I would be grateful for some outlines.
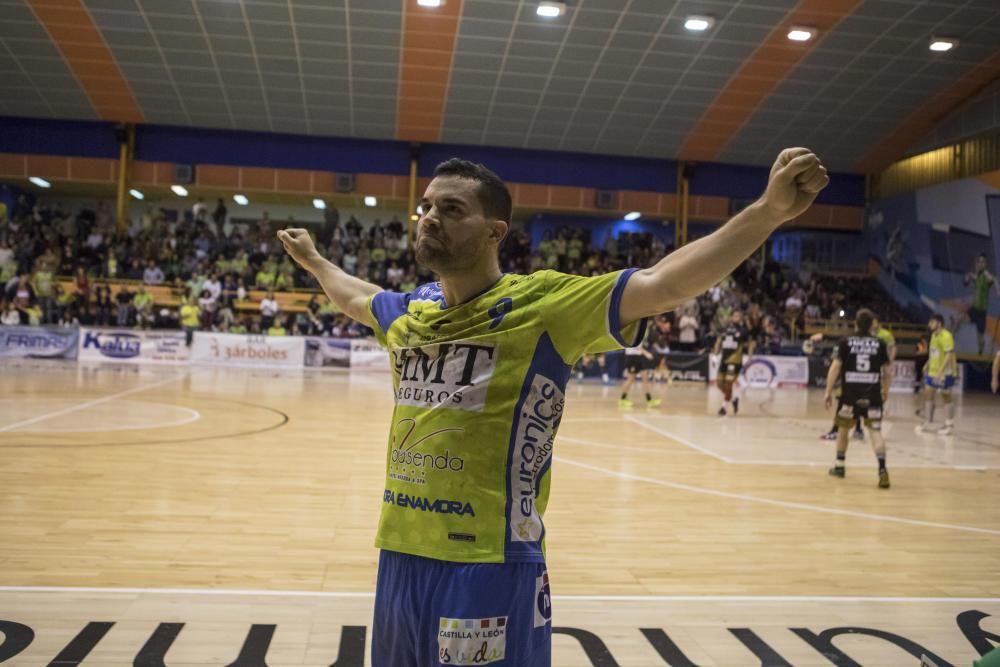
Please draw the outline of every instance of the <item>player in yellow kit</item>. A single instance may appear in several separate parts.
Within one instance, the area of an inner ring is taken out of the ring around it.
[[[932,333],[929,348],[929,358],[924,370],[925,385],[924,390],[924,421],[918,430],[931,433],[936,393],[941,395],[946,415],[944,425],[936,432],[941,435],[952,435],[954,428],[954,405],[952,401],[952,389],[954,385],[957,368],[954,341],[951,332],[944,328],[944,319],[940,314],[933,314],[930,319],[928,325]]]
[[[440,164],[423,196],[415,246],[416,260],[440,278],[407,293],[388,292],[349,274],[319,256],[306,229],[282,230],[278,235],[288,253],[317,279],[327,294],[348,315],[372,328],[390,354],[395,405],[389,433],[381,516],[375,541],[380,554],[372,648],[373,667],[421,667],[492,664],[498,667],[548,667],[551,663],[551,601],[545,559],[543,514],[548,502],[553,445],[565,404],[565,390],[572,366],[583,354],[637,345],[647,317],[668,311],[712,286],[731,272],[780,225],[804,212],[829,180],[817,156],[802,148],[783,151],[773,166],[765,194],[719,230],[672,253],[652,267],[583,278],[546,270],[523,276],[501,273],[498,254],[511,220],[511,195],[501,180],[484,166],[456,159]]]

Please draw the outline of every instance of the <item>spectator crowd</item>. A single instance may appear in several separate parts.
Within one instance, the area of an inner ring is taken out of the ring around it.
[[[180,217],[151,207],[119,232],[107,201],[72,212],[59,203],[29,203],[23,196],[0,224],[0,283],[3,287],[1,315],[3,324],[85,325],[218,331],[238,333],[301,334],[346,337],[367,335],[365,327],[343,315],[325,295],[313,292],[304,312],[284,313],[275,292],[316,287],[315,281],[284,253],[274,234],[279,228],[302,223],[271,220],[266,212],[257,221],[232,220],[221,198],[212,210],[200,199]],[[758,252],[715,288],[660,318],[676,350],[707,350],[734,308],[741,309],[758,349],[774,353],[810,324],[851,315],[859,303],[875,308],[887,320],[900,315],[890,300],[868,280],[791,272]],[[649,267],[673,249],[648,233],[609,234],[600,248],[593,245],[587,227],[565,227],[547,233],[533,250],[530,234],[515,225],[501,249],[501,266],[505,272],[526,273],[547,268],[580,275],[597,275],[629,266]],[[434,277],[416,265],[403,223],[394,217],[386,224],[377,218],[366,224],[352,216],[342,221],[337,209],[325,209],[323,223],[309,225],[321,253],[349,273],[391,290],[407,292]],[[173,307],[157,304],[150,290],[169,290]],[[66,289],[57,276],[72,277],[72,289]],[[250,301],[252,290],[266,293],[259,301]]]

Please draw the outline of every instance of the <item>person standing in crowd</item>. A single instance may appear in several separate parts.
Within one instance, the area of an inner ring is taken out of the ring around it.
[[[180,312],[181,325],[185,335],[185,343],[188,348],[192,345],[194,332],[199,330],[201,322],[201,312],[198,305],[186,297],[183,297]]]

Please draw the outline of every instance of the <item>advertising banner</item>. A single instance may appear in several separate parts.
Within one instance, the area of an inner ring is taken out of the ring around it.
[[[306,339],[305,366],[312,368],[349,368],[351,360],[351,339],[310,337]]]
[[[305,338],[299,337],[229,334],[206,332],[195,332],[191,353],[191,363],[237,366],[300,368],[304,365],[305,349]]]
[[[350,363],[351,369],[380,370],[388,371],[390,368],[388,352],[380,347],[376,339],[372,338],[351,339]]]
[[[672,380],[690,381],[706,383],[709,381],[709,355],[705,353],[694,353],[672,352],[667,354],[667,363],[669,370],[669,374]]]
[[[759,388],[806,387],[809,382],[809,362],[807,357],[799,356],[759,356],[755,355],[745,361],[740,379],[741,386]]]
[[[92,329],[86,328],[81,330],[79,341],[79,360],[84,361],[95,361],[140,364],[188,364],[190,357],[189,350],[185,344],[185,337],[183,332],[171,330],[149,331],[126,329]]]
[[[77,355],[78,340],[80,333],[79,328],[16,326],[0,326],[0,357],[43,358],[54,358],[75,359]]]
[[[896,360],[892,365],[892,382],[890,386],[890,393],[913,393],[916,374],[916,365],[914,360]]]

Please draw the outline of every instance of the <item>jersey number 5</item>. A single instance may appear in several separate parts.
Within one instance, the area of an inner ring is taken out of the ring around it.
[[[870,355],[866,354],[858,354],[857,357],[857,371],[870,371]]]

